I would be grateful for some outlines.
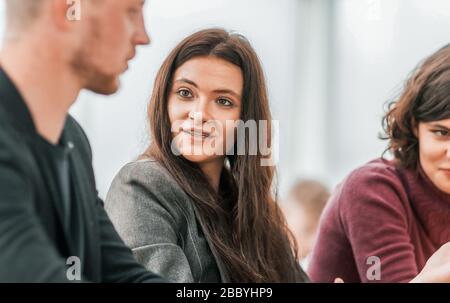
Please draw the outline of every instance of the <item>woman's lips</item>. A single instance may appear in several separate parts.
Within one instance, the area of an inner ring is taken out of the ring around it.
[[[200,130],[192,130],[194,129],[188,130],[184,130],[183,128],[182,132],[187,134],[193,137],[198,138],[207,138],[211,136],[211,134],[209,133],[204,132]]]

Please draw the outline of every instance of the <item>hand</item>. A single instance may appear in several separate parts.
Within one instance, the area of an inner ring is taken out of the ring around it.
[[[430,257],[422,271],[412,280],[411,279],[410,283],[450,283],[450,242],[445,244]]]

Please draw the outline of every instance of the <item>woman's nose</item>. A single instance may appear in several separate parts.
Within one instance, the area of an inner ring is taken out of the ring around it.
[[[448,142],[446,148],[446,155],[447,159],[450,159],[450,142]]]
[[[193,120],[195,124],[202,124],[207,121],[211,119],[209,112],[208,106],[208,102],[205,100],[198,100],[195,105],[195,106],[189,113],[189,118]]]

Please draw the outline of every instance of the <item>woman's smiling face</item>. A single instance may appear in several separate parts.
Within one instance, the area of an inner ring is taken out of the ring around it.
[[[183,157],[190,161],[198,163],[208,162],[212,160],[223,159],[226,153],[234,144],[235,124],[240,118],[243,88],[243,75],[241,69],[235,65],[217,57],[208,56],[206,57],[197,57],[189,60],[179,67],[175,72],[168,97],[168,112],[172,130],[173,140],[172,144]]]

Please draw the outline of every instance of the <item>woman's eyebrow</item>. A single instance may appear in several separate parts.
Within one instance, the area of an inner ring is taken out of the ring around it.
[[[198,88],[198,85],[193,81],[185,78],[181,78],[174,81],[177,82],[182,82],[187,83],[197,88]]]
[[[237,93],[232,90],[228,89],[218,89],[213,91],[214,93],[225,94],[229,94],[234,96],[239,99],[242,97]]]
[[[448,131],[449,129],[450,131],[450,128],[447,127],[438,123],[431,123],[430,125],[431,127],[440,128]]]
[[[239,99],[241,99],[241,98],[240,94],[239,94],[234,91],[230,89],[222,88],[212,91],[215,93],[224,94],[229,94],[234,96]],[[176,79],[175,82],[180,82],[187,83],[197,88],[198,88],[198,85],[193,81],[186,78],[178,78],[180,79]]]

